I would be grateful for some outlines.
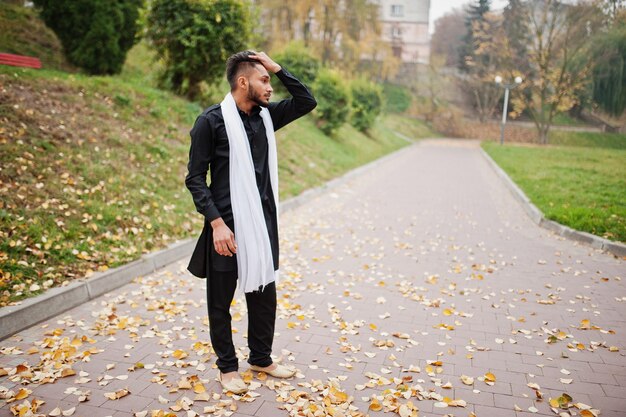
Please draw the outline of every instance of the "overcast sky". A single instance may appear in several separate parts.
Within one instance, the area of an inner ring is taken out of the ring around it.
[[[454,8],[460,8],[464,5],[470,3],[470,0],[430,0],[430,18],[429,29],[432,34],[434,30],[434,22],[440,17],[450,11]],[[491,9],[495,10],[504,8],[508,2],[507,0],[492,0],[491,5]]]

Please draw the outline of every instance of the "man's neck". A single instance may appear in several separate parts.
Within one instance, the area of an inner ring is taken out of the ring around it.
[[[248,100],[244,95],[230,92],[232,95],[239,110],[240,110],[244,112],[249,115],[251,114],[252,110],[256,105],[257,104],[252,101]]]

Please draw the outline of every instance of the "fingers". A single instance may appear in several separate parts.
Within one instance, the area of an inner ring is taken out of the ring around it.
[[[234,235],[231,235],[230,239],[226,241],[228,251],[233,254],[236,254],[237,250],[237,246],[234,237]]]
[[[269,71],[275,73],[281,70],[281,66],[275,62],[264,52],[254,52],[254,55],[250,55],[249,57],[258,61],[262,65]]]
[[[232,257],[237,252],[237,247],[234,236],[231,231],[227,236],[214,239],[214,244],[215,250],[219,255]]]
[[[226,241],[222,241],[218,242],[215,242],[215,249],[216,251],[219,255],[232,257],[233,253],[229,250],[229,246]]]
[[[261,62],[267,61],[269,60],[269,56],[264,52],[258,52],[254,51],[253,50],[254,54],[249,56],[250,58],[255,59]]]

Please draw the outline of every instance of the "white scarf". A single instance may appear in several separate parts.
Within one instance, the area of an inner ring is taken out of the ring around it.
[[[273,255],[256,180],[254,166],[247,134],[234,99],[229,92],[222,101],[221,106],[230,148],[229,158],[230,193],[235,229],[234,233],[237,246],[238,288],[246,293],[256,291],[277,279],[278,271],[274,271]],[[276,142],[273,124],[269,112],[266,108],[262,108],[260,113],[265,127],[268,144],[268,159],[270,175],[270,181],[278,214],[278,172]]]

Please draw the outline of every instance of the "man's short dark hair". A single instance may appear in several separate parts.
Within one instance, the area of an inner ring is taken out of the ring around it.
[[[251,51],[242,51],[237,53],[236,53],[229,57],[226,63],[226,77],[229,84],[230,84],[231,90],[234,90],[236,86],[237,78],[240,72],[254,67],[256,65],[260,63],[249,56],[256,54]]]

